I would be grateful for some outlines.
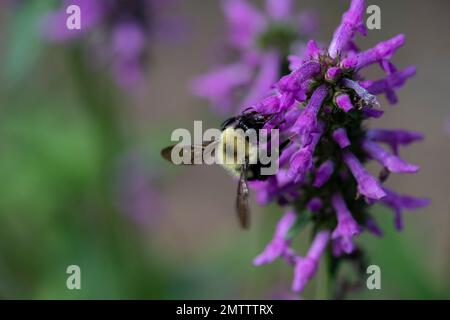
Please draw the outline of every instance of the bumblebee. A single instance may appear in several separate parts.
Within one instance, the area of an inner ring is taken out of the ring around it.
[[[201,145],[182,146],[182,152],[190,152],[191,164],[197,163],[196,158],[204,156],[204,151],[213,148],[221,153],[222,159],[228,159],[219,163],[229,172],[233,175],[239,178],[238,182],[236,204],[236,209],[240,224],[244,229],[248,229],[250,224],[249,217],[250,213],[248,201],[249,190],[247,181],[260,180],[265,180],[271,175],[261,175],[261,169],[270,165],[261,163],[258,158],[259,142],[259,130],[264,128],[265,125],[274,118],[274,115],[266,115],[253,111],[245,111],[236,117],[232,117],[224,121],[221,126],[221,133],[220,138],[212,142],[205,142]],[[172,152],[176,145],[164,148],[161,152],[162,157],[172,163]],[[244,133],[254,129],[256,133],[256,139],[254,142]],[[280,145],[279,151],[286,147],[290,140],[289,139]],[[238,149],[245,150],[243,154],[243,159],[238,157]],[[233,161],[228,161],[231,157]],[[266,140],[269,141],[270,137]]]

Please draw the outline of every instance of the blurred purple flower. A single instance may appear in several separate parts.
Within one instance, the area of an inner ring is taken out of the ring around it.
[[[177,27],[170,28],[169,24],[173,24],[174,20],[169,20],[168,11],[176,0],[161,1],[157,0],[136,0],[132,1],[112,0],[107,1],[99,0],[64,0],[59,9],[46,15],[43,20],[43,32],[45,37],[51,41],[58,42],[67,42],[82,38],[90,43],[90,50],[94,49],[95,53],[99,60],[93,64],[100,63],[112,66],[114,78],[121,87],[128,88],[141,84],[145,78],[146,57],[150,46],[154,44],[155,40],[161,32],[161,29],[172,30],[175,36]],[[66,27],[67,16],[66,9],[69,5],[78,5],[81,10],[81,30],[71,30]],[[166,33],[166,37],[171,35]]]
[[[365,121],[371,118],[380,118],[383,112],[375,95],[386,94],[390,103],[398,101],[395,92],[416,72],[413,66],[399,72],[390,60],[406,40],[402,34],[364,51],[357,48],[354,41],[356,33],[366,35],[364,20],[365,5],[363,0],[353,0],[349,10],[344,14],[328,48],[321,49],[313,39],[306,46],[304,56],[289,57],[289,61],[294,68],[290,74],[282,76],[274,86],[276,90],[253,105],[252,109],[262,114],[275,115],[269,126],[280,127],[280,136],[291,137],[291,144],[281,152],[279,161],[280,171],[263,182],[249,185],[257,192],[258,198],[264,197],[264,204],[273,201],[295,208],[296,220],[315,222],[316,237],[310,250],[305,257],[299,257],[289,248],[290,240],[283,242],[283,252],[288,252],[288,259],[281,254],[273,254],[267,262],[281,256],[294,266],[293,290],[301,292],[316,272],[320,256],[327,246],[328,240],[332,238],[331,252],[337,260],[356,251],[355,238],[364,228],[379,236],[383,233],[369,213],[370,206],[378,202],[391,208],[395,215],[395,225],[400,230],[402,226],[401,210],[421,208],[427,205],[430,200],[397,194],[381,186],[388,176],[387,172],[398,173],[416,173],[419,167],[409,163],[399,157],[399,147],[420,140],[424,137],[419,133],[404,130],[366,129]],[[376,81],[364,80],[361,70],[372,65],[379,65],[386,74],[385,78]],[[373,177],[365,167],[365,163],[372,159],[378,162],[383,168],[380,178]],[[380,144],[387,144],[392,151],[386,151]],[[311,217],[306,214],[306,209],[312,212]]]
[[[290,71],[284,63],[290,54],[298,54],[305,41],[317,28],[317,16],[311,11],[305,11],[299,14],[295,13],[292,0],[265,0],[265,12],[256,8],[247,0],[222,0],[222,7],[228,26],[228,43],[231,56],[236,57],[231,62],[218,66],[210,72],[196,78],[192,83],[192,90],[195,95],[206,98],[217,111],[223,114],[239,111],[235,108],[240,105],[242,110],[270,94],[271,86],[283,75]],[[230,77],[229,73],[237,69],[240,68],[239,76]]]
[[[164,211],[164,204],[160,190],[155,185],[155,176],[148,173],[138,154],[132,153],[122,159],[119,165],[118,176],[116,184],[116,192],[117,204],[120,211],[132,220],[136,224],[142,226],[153,226],[157,223]]]

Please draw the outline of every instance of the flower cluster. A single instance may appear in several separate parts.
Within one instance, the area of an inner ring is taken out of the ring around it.
[[[378,202],[394,210],[396,229],[402,229],[402,210],[426,206],[429,200],[398,194],[382,185],[390,173],[416,173],[419,167],[399,158],[399,147],[406,145],[423,138],[421,134],[402,130],[366,129],[363,123],[370,118],[378,118],[383,115],[376,95],[385,94],[391,104],[397,101],[396,90],[415,74],[415,67],[409,67],[399,71],[390,59],[404,43],[406,37],[400,34],[367,50],[360,50],[354,42],[356,33],[366,34],[364,19],[365,5],[363,0],[352,0],[349,10],[344,14],[329,46],[323,49],[312,39],[307,45],[306,56],[295,59],[295,70],[283,77],[275,84],[276,92],[253,106],[257,112],[276,115],[267,126],[278,127],[282,136],[291,138],[293,142],[281,153],[279,160],[280,171],[266,181],[256,181],[250,186],[258,191],[258,201],[264,204],[274,201],[291,208],[280,220],[273,239],[254,261],[257,266],[282,258],[294,266],[294,278],[292,289],[300,293],[316,272],[321,255],[328,248],[337,260],[356,251],[355,238],[365,229],[379,236],[382,232],[369,212],[371,206]],[[306,221],[313,222],[315,236],[310,248],[305,256],[300,256],[290,247],[292,236]],[[370,65],[379,65],[386,74],[384,78],[375,81],[363,79],[362,70]],[[383,168],[378,178],[371,175],[363,165],[369,160],[376,160]]]
[[[44,18],[43,29],[45,37],[56,42],[63,42],[89,36],[91,48],[98,59],[93,64],[101,63],[105,65],[111,65],[114,77],[120,86],[128,88],[140,83],[144,80],[146,57],[148,53],[147,42],[151,39],[157,38],[160,33],[176,32],[176,24],[165,13],[172,1],[148,0],[136,0],[132,1],[114,0],[105,1],[101,0],[63,0],[60,9],[50,13]],[[66,9],[71,5],[79,6],[81,13],[81,29],[71,30],[67,28],[66,23],[68,16]]]
[[[247,107],[267,96],[271,87],[281,76],[290,72],[289,66],[286,62],[288,57],[292,53],[301,54],[304,50],[306,39],[316,28],[317,20],[313,12],[307,11],[293,15],[293,0],[266,0],[265,12],[260,11],[246,0],[223,0],[223,10],[228,23],[230,55],[234,59],[195,79],[192,86],[195,95],[208,99],[216,110],[223,114],[228,114],[239,110],[232,110],[233,106],[239,105],[243,108]]]

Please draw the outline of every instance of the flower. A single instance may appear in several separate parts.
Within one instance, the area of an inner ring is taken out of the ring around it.
[[[386,193],[386,197],[382,199],[382,204],[392,209],[394,216],[394,224],[397,230],[403,230],[403,220],[402,213],[403,209],[416,209],[428,206],[430,204],[430,200],[426,198],[419,198],[406,195],[400,195],[391,190],[384,188]]]
[[[67,42],[82,38],[89,43],[89,49],[93,51],[98,60],[93,64],[111,65],[113,75],[116,81],[121,87],[128,88],[143,82],[145,78],[146,57],[148,53],[148,44],[156,39],[163,29],[168,30],[175,36],[176,27],[163,11],[174,1],[144,0],[127,1],[115,0],[106,1],[100,0],[63,0],[60,8],[47,14],[43,20],[43,35],[49,40],[55,42]],[[70,4],[79,6],[81,13],[81,29],[69,29],[66,25],[67,16],[66,9]]]
[[[305,257],[301,257],[297,256],[295,258],[294,277],[292,285],[292,290],[295,292],[302,292],[309,280],[314,277],[316,273],[318,268],[318,264],[323,253],[328,243],[330,236],[330,232],[325,230],[317,233],[307,254]]]
[[[245,0],[222,0],[222,7],[228,26],[228,45],[230,54],[234,59],[226,63],[221,64],[209,72],[194,79],[192,83],[192,92],[199,97],[206,98],[219,113],[228,114],[238,111],[232,106],[241,105],[241,111],[259,101],[270,94],[271,86],[283,75],[289,73],[289,69],[285,64],[286,59],[292,54],[298,54],[304,51],[304,40],[316,30],[317,20],[314,13],[310,11],[305,11],[299,14],[293,14],[293,0],[265,0],[265,12],[261,11]]]
[[[333,244],[333,252],[338,256],[344,252],[348,254],[352,253],[354,249],[353,237],[360,233],[360,228],[357,222],[355,221],[347,207],[340,193],[337,193],[332,196],[332,205],[336,212],[338,223],[332,234]]]
[[[291,240],[282,242],[278,240],[276,248],[282,248],[264,262],[272,261],[276,257],[282,257],[294,266],[293,290],[300,293],[316,272],[320,257],[331,238],[333,243],[328,247],[335,259],[342,259],[357,252],[356,237],[365,229],[378,236],[382,236],[382,231],[369,213],[371,206],[377,202],[394,210],[396,228],[402,229],[402,209],[416,209],[428,205],[428,199],[399,195],[383,186],[384,181],[388,178],[388,173],[416,173],[419,167],[400,158],[398,147],[408,145],[423,138],[420,133],[403,130],[365,129],[367,120],[381,117],[383,113],[376,95],[386,94],[390,103],[397,102],[396,92],[416,71],[412,66],[400,71],[389,61],[405,42],[405,36],[401,34],[378,44],[367,50],[360,50],[354,43],[356,34],[366,34],[363,18],[365,5],[363,0],[352,0],[349,10],[344,14],[328,48],[321,48],[313,39],[308,43],[303,56],[289,57],[289,61],[295,68],[288,74],[281,77],[274,86],[275,91],[252,106],[253,110],[263,114],[275,115],[269,126],[279,128],[281,137],[291,137],[291,144],[281,151],[279,162],[280,172],[254,187],[259,197],[266,194],[264,204],[275,200],[280,204],[294,208],[290,214],[291,218],[304,224],[306,220],[314,224],[315,236],[312,246],[305,257],[300,257],[289,247]],[[378,64],[385,74],[384,78],[373,81],[364,78],[363,69]],[[374,159],[382,168],[379,178],[366,171],[365,163]],[[380,144],[386,144],[392,151],[385,150]],[[289,235],[301,228],[290,229]],[[288,260],[281,252],[290,254]],[[273,248],[273,241],[268,247]],[[279,183],[282,179],[283,188]]]
[[[291,241],[287,238],[288,232],[294,223],[296,218],[296,214],[292,211],[288,211],[282,218],[278,223],[275,234],[271,242],[267,246],[262,253],[255,258],[253,262],[254,266],[259,266],[265,264],[273,262],[276,258],[282,257],[289,258],[289,246]]]

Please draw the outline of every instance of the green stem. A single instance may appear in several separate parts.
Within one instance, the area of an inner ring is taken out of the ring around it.
[[[83,55],[80,48],[74,48],[70,53],[71,70],[79,95],[82,99],[82,104],[88,114],[93,121],[98,141],[101,169],[103,182],[109,177],[112,169],[112,160],[116,159],[122,149],[123,144],[121,131],[119,125],[118,112],[115,108],[114,98],[108,82],[103,79],[99,74],[95,74],[89,70],[83,60]]]

